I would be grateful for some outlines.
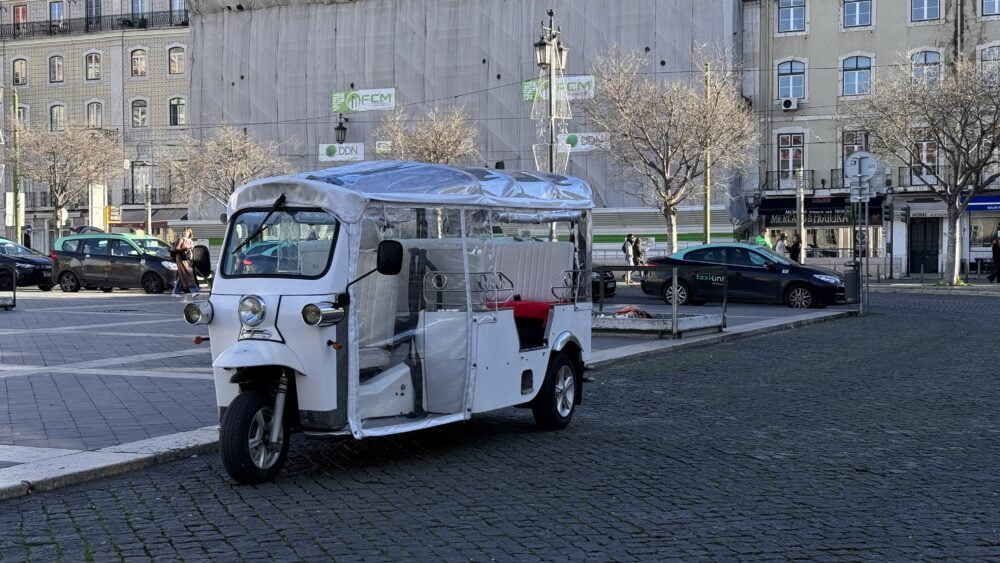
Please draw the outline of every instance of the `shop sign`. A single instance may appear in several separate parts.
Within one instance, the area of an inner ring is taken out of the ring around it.
[[[323,144],[319,145],[319,161],[323,162],[336,161],[361,161],[365,159],[365,151],[364,143],[345,143],[341,144]]]
[[[609,133],[569,133],[557,135],[559,144],[569,144],[571,153],[583,153],[590,152],[601,149],[610,139]]]
[[[392,141],[375,141],[375,151],[376,155],[384,156],[392,154],[392,149],[393,145]]]
[[[596,82],[593,75],[577,75],[575,76],[566,76],[561,83],[557,83],[556,88],[560,90],[565,89],[567,98],[571,101],[575,100],[594,99],[596,91]],[[522,102],[533,102],[537,100],[548,100],[548,78],[540,78],[525,81],[521,83],[521,96]]]
[[[851,224],[850,216],[847,209],[807,209],[805,212],[805,225],[817,227],[823,226],[842,226]],[[797,215],[795,209],[789,209],[781,214],[776,214],[768,216],[768,226],[797,226]]]
[[[396,105],[396,88],[391,88],[379,89],[336,91],[332,92],[331,101],[332,113],[346,113],[394,109]]]

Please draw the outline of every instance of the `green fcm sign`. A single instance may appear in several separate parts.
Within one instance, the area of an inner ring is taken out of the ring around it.
[[[391,88],[380,89],[333,91],[331,98],[331,105],[332,113],[348,113],[394,109],[396,104],[396,88]]]

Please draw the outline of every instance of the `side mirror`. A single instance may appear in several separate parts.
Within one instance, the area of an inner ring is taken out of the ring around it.
[[[399,241],[391,240],[385,240],[380,242],[377,250],[376,269],[381,275],[393,276],[399,274],[401,270],[403,262],[403,246]]]
[[[778,267],[777,266],[774,262],[770,261],[766,261],[764,265],[769,270],[774,270]]]
[[[225,224],[229,223],[228,222],[228,217],[227,213],[223,212],[224,213],[221,213],[219,217],[220,223]]]

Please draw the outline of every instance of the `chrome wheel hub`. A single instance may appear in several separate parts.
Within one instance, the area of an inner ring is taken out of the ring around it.
[[[789,302],[792,307],[797,308],[807,308],[811,306],[812,297],[810,291],[804,288],[794,288],[789,295]]]
[[[561,417],[566,417],[570,415],[573,409],[575,397],[575,380],[571,367],[563,365],[556,374],[555,389],[555,398],[557,411]]]
[[[266,407],[257,411],[250,426],[248,442],[250,456],[256,466],[261,469],[267,469],[273,466],[280,456],[282,445],[282,433],[279,431],[279,440],[275,443],[269,443],[269,437],[273,415],[272,407]]]

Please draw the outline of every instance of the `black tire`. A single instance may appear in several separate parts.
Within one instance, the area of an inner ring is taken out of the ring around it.
[[[47,292],[52,290],[54,286],[49,284],[45,284],[43,285],[39,285],[37,286],[40,291]]]
[[[112,287],[101,287],[100,290],[106,293],[110,293],[112,292],[114,288]]]
[[[141,279],[141,285],[146,294],[159,294],[164,292],[165,288],[165,284],[162,278],[158,274],[151,272],[147,272]]]
[[[281,470],[287,458],[290,441],[290,432],[287,425],[282,425],[280,443],[274,447],[267,443],[273,409],[273,400],[268,393],[258,390],[241,392],[229,405],[222,420],[220,430],[220,446],[223,464],[226,470],[233,479],[244,484],[258,484],[272,480]],[[250,443],[254,441],[261,441],[259,446],[256,450]]]
[[[14,276],[8,271],[2,271],[0,274],[0,290],[5,292],[14,290]]]
[[[678,305],[689,305],[693,304],[691,288],[686,282],[678,281]],[[672,297],[673,285],[671,280],[665,280],[662,292],[663,301],[668,305],[672,305]]]
[[[578,393],[582,390],[580,384],[580,375],[577,367],[567,355],[561,352],[554,352],[549,364],[545,379],[537,396],[532,402],[532,409],[535,421],[541,429],[552,430],[565,428],[571,420],[574,412]]]
[[[811,308],[816,306],[817,301],[815,291],[807,285],[797,284],[787,289],[785,294],[784,301],[787,306],[791,308]]]
[[[69,271],[65,271],[59,275],[58,282],[59,280],[60,289],[64,292],[77,292],[80,290],[81,286],[79,279],[75,274]]]

